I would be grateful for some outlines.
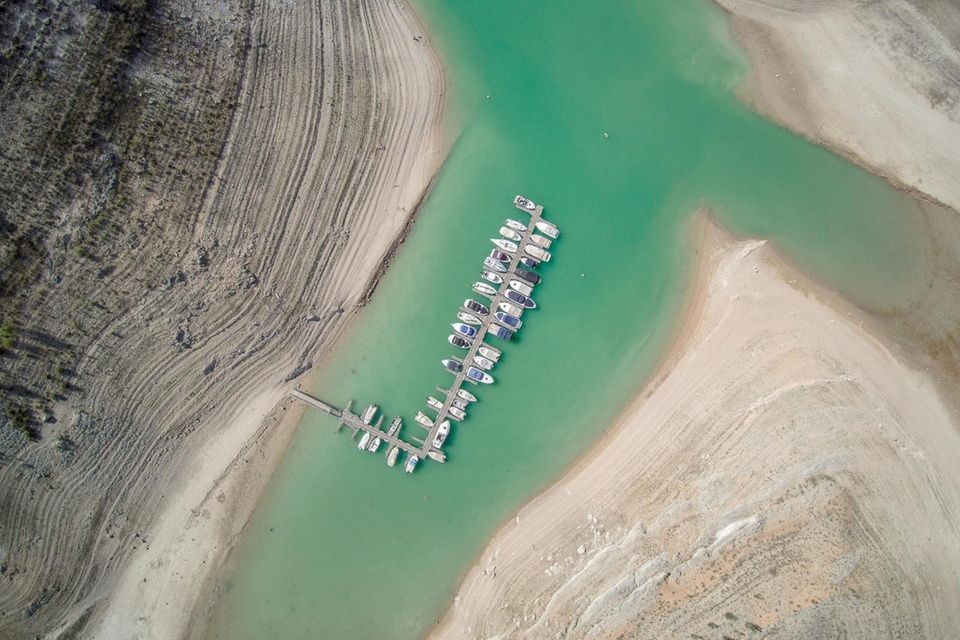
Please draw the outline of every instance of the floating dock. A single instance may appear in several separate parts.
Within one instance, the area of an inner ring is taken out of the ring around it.
[[[456,373],[449,390],[436,389],[446,393],[439,410],[428,409],[437,413],[430,427],[415,423],[417,427],[426,430],[426,436],[421,442],[416,437],[417,445],[401,439],[399,431],[392,436],[380,428],[383,418],[372,424],[364,421],[363,417],[352,412],[349,405],[344,409],[339,409],[297,389],[289,390],[289,395],[317,409],[338,419],[337,431],[345,425],[351,429],[354,437],[361,431],[370,434],[370,440],[377,438],[389,445],[387,451],[395,446],[411,457],[416,456],[419,461],[429,457],[442,463],[446,459],[442,449],[432,446],[443,423],[451,418],[450,410],[465,382],[478,384],[467,376],[467,369],[474,365],[475,356],[493,326],[499,326],[494,317],[501,301],[516,304],[506,297],[510,280],[524,256],[537,259],[534,255],[526,254],[526,247],[531,244],[531,237],[537,229],[537,223],[542,220],[543,206],[538,205],[528,208],[533,203],[518,195],[514,200],[515,207],[531,216],[525,231],[521,232],[521,240],[517,242],[517,250],[511,254],[509,263],[505,264],[506,272],[498,273],[503,279],[489,305],[489,315],[481,317],[476,314],[482,325],[476,327],[477,333],[462,358],[463,366],[460,372]]]

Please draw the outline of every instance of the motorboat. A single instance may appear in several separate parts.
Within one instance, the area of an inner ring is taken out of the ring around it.
[[[415,417],[415,421],[422,426],[426,428],[432,428],[434,423],[432,419],[421,411],[418,412]]]
[[[531,234],[529,238],[532,243],[544,249],[549,249],[553,243],[549,239],[544,236],[536,234]]]
[[[440,449],[448,436],[450,431],[450,424],[449,420],[444,420],[439,426],[432,443],[433,448]]]
[[[445,359],[440,362],[448,370],[455,373],[459,373],[462,369],[462,362],[456,359]]]
[[[520,318],[523,313],[523,309],[509,302],[504,301],[499,304],[499,309],[505,312],[518,318]]]
[[[464,336],[471,339],[477,336],[477,331],[476,327],[471,326],[464,323],[452,323],[451,326],[456,332]]]
[[[523,209],[527,211],[534,211],[536,208],[536,204],[532,201],[520,195],[517,195],[514,200],[514,204],[519,208]]]
[[[358,450],[364,450],[367,446],[371,436],[369,432],[364,432],[364,433],[360,440],[358,444]]]
[[[438,411],[442,410],[443,404],[441,401],[431,396],[427,396],[427,403],[429,407]]]
[[[469,367],[466,374],[466,378],[478,383],[489,384],[494,382],[493,376],[475,367]]]
[[[508,289],[504,294],[507,299],[527,309],[531,309],[536,308],[536,304],[532,299],[525,295],[511,289]]]
[[[476,292],[491,298],[496,297],[497,291],[494,287],[487,283],[477,281],[473,285],[473,290]]]
[[[401,428],[402,424],[402,420],[399,416],[395,416],[388,428],[387,435],[392,437],[397,435]]]
[[[459,422],[459,421],[463,421],[466,417],[466,413],[463,409],[451,406],[448,410],[448,414]]]
[[[559,231],[557,227],[551,223],[541,219],[536,222],[535,227],[539,231],[550,237],[551,239],[556,240],[559,235]]]
[[[517,242],[521,241],[522,237],[521,233],[516,230],[510,228],[506,226],[502,226],[498,232],[505,238],[512,241]]]
[[[495,246],[504,251],[510,253],[514,253],[517,251],[518,247],[517,243],[507,240],[499,238],[492,238],[491,240]]]
[[[461,335],[453,334],[448,335],[448,342],[452,345],[459,348],[464,349],[468,349],[472,343]]]
[[[522,326],[522,321],[518,318],[499,310],[495,315],[496,320],[508,328],[514,331],[519,330]],[[476,355],[474,359],[476,360]]]
[[[371,404],[366,408],[362,417],[362,421],[366,424],[370,424],[375,416],[378,408],[376,404]]]
[[[465,411],[468,405],[466,401],[456,398],[451,401],[451,406]]]
[[[502,263],[509,263],[512,258],[506,253],[497,249],[494,249],[490,251],[489,257]]]
[[[540,263],[540,261],[536,259],[526,255],[520,257],[519,262],[525,266],[529,268],[536,268]]]
[[[495,284],[502,284],[503,280],[503,277],[497,273],[486,269],[484,269],[481,274],[483,279]]]
[[[495,348],[485,344],[483,344],[478,348],[477,352],[482,356],[491,360],[495,362],[499,361],[501,355],[501,351]]]
[[[494,324],[496,325],[491,325],[488,331],[488,335],[492,335],[500,339],[507,341],[511,340],[513,335],[511,331],[510,331],[504,327]]]
[[[373,437],[367,449],[370,453],[376,453],[381,445],[381,437]]]
[[[531,285],[535,285],[539,283],[541,279],[539,275],[533,272],[518,268],[514,270],[514,275]]]
[[[433,449],[427,452],[428,457],[435,461],[440,463],[444,463],[446,459],[446,455],[441,451]]]
[[[530,296],[532,293],[532,286],[524,282],[515,279],[511,279],[508,284],[510,288],[526,296]]]
[[[484,259],[484,265],[490,270],[494,272],[503,273],[507,271],[507,267],[501,262],[489,256]]]
[[[405,466],[405,472],[409,474],[413,473],[419,461],[419,457],[415,455],[407,459]]]
[[[458,319],[467,324],[477,326],[481,325],[482,321],[473,314],[465,311],[460,311],[457,315]]]
[[[459,389],[457,392],[457,396],[462,399],[468,402],[476,402],[477,400],[476,396],[469,392],[464,389]]]
[[[473,358],[473,362],[479,367],[485,370],[489,370],[493,368],[496,363],[489,359],[479,355],[475,355]]]
[[[549,262],[551,258],[551,254],[541,247],[531,244],[524,245],[524,251],[531,256],[543,262]]]
[[[489,308],[482,304],[471,299],[466,299],[463,305],[466,309],[480,316],[485,316],[489,314]]]
[[[527,226],[516,220],[507,218],[504,224],[509,228],[522,233],[527,230]]]
[[[391,467],[395,466],[397,460],[400,452],[399,446],[394,445],[388,450],[387,455],[387,466]]]

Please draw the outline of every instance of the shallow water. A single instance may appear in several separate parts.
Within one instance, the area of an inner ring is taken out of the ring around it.
[[[417,5],[447,66],[462,132],[409,239],[350,336],[322,366],[314,392],[334,404],[378,402],[390,416],[398,412],[412,431],[412,418],[434,386],[450,382],[438,362],[453,351],[444,338],[504,217],[522,217],[509,203],[516,192],[546,204],[545,217],[558,223],[562,234],[534,296],[541,307],[527,314],[519,340],[507,346],[493,386],[475,391],[480,400],[448,442],[449,464],[426,464],[412,477],[386,467],[381,456],[357,453],[346,432],[334,435],[332,420],[309,411],[241,546],[214,621],[213,638],[411,638],[420,636],[447,607],[459,578],[499,524],[589,447],[636,392],[664,349],[677,314],[692,255],[684,230],[694,208],[710,204],[718,220],[736,233],[771,238],[790,259],[860,303],[877,308],[903,306],[926,269],[910,200],[860,169],[750,113],[732,95],[745,64],[727,39],[723,15],[701,0],[657,0],[563,4],[509,0],[421,0]]]

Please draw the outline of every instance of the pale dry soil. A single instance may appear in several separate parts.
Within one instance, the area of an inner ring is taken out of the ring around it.
[[[432,638],[948,638],[960,627],[960,477],[956,472],[960,451],[958,426],[930,377],[900,362],[871,331],[862,314],[783,263],[764,241],[735,241],[707,223],[700,226],[700,267],[682,333],[659,373],[596,448],[561,480],[526,506],[495,535],[465,579],[450,611]]]

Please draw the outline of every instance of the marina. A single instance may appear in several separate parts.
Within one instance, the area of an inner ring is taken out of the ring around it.
[[[468,298],[457,312],[448,341],[453,346],[463,350],[462,357],[445,358],[440,364],[455,377],[448,390],[437,386],[436,391],[441,397],[427,396],[427,409],[437,415],[433,417],[419,410],[412,426],[425,432],[421,437],[410,435],[405,439],[401,437],[402,419],[395,415],[386,431],[382,427],[385,415],[377,416],[379,406],[372,404],[359,414],[351,410],[352,402],[342,410],[298,389],[289,390],[289,395],[337,419],[337,432],[345,426],[352,431],[352,439],[358,436],[357,449],[376,454],[384,444],[387,466],[395,466],[401,452],[407,455],[403,469],[411,474],[420,462],[428,458],[441,463],[447,459],[443,447],[450,433],[452,421],[459,423],[466,419],[469,404],[477,401],[476,396],[464,388],[465,384],[492,384],[496,381],[490,372],[499,362],[502,350],[485,342],[488,335],[507,342],[522,326],[521,314],[538,306],[530,297],[541,276],[529,270],[551,259],[551,254],[546,250],[559,235],[558,227],[543,219],[543,207],[518,194],[513,201],[516,208],[529,215],[528,223],[508,218],[499,233],[512,240],[490,239],[495,247],[484,260],[481,274],[486,282],[474,282],[472,291],[482,297],[483,302]]]

